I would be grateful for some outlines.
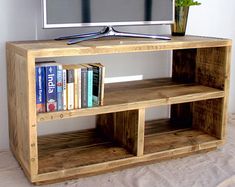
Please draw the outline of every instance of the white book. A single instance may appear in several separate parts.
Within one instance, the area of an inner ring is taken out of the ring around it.
[[[82,94],[81,87],[81,68],[79,68],[78,71],[77,80],[78,78],[78,87],[77,85],[78,91],[78,108],[81,108],[81,92]]]
[[[63,110],[67,110],[67,73],[66,69],[63,69],[63,94],[62,92],[63,96]]]

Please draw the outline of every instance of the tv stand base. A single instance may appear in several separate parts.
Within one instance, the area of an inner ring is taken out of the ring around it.
[[[56,40],[70,40],[66,43],[69,45],[75,44],[83,41],[95,39],[106,37],[129,37],[144,38],[148,38],[164,40],[171,40],[169,37],[157,35],[147,34],[131,33],[125,32],[121,32],[117,31],[112,27],[108,26],[110,27],[105,27],[105,28],[98,32],[84,33],[86,34],[80,34],[68,36],[56,38]]]

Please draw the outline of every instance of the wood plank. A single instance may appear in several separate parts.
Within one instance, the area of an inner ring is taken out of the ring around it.
[[[172,40],[168,41],[164,41],[151,39],[121,38],[111,39],[102,39],[82,42],[77,44],[68,46],[65,41],[56,41],[52,40],[44,41],[37,41],[15,42],[11,42],[11,45],[29,52],[32,55],[39,58],[46,57],[76,56],[81,55],[89,55],[106,54],[121,53],[134,52],[155,51],[166,50],[179,49],[198,48],[226,46],[231,46],[231,40],[215,38],[203,37],[192,36],[178,37],[172,37],[171,35]]]
[[[98,116],[97,124],[97,128],[102,132],[103,136],[105,136],[111,140],[122,146],[128,150],[133,154],[139,156],[143,155],[144,130],[145,118],[145,111],[146,110],[143,109],[139,110],[134,110],[112,113],[104,114]]]
[[[174,155],[173,156],[169,156],[163,155],[158,153],[154,155],[149,154],[139,158],[138,160],[136,157],[132,157],[128,159],[122,160],[120,165],[115,165],[115,161],[111,161],[108,163],[104,163],[98,166],[97,165],[93,165],[88,168],[86,167],[85,169],[92,169],[88,172],[81,171],[81,168],[77,168],[73,168],[69,170],[64,170],[64,173],[60,172],[53,172],[45,174],[40,174],[33,180],[35,185],[42,185],[55,183],[62,182],[66,180],[79,179],[77,178],[88,177],[93,176],[99,174],[104,174],[110,172],[112,172],[125,169],[132,167],[140,166],[148,164],[152,164],[158,162],[165,161],[165,160],[181,158],[192,155],[197,154],[201,154],[216,150],[217,146],[213,146],[221,144],[219,140],[218,142],[212,146],[212,143],[208,144],[203,144],[203,147],[207,146],[206,150],[205,148],[202,149],[197,151],[189,150],[189,148],[183,148],[188,150],[188,153],[184,153],[180,154],[170,151],[170,154]],[[106,165],[112,165],[112,167],[108,169]],[[61,178],[55,178],[55,176],[59,176]],[[128,162],[128,166],[124,164]],[[97,170],[100,166],[101,170]],[[72,176],[71,173],[75,173]],[[105,171],[103,168],[106,167]]]
[[[30,178],[31,172],[30,149],[30,145],[29,141],[30,135],[28,124],[28,92],[26,92],[28,87],[27,82],[28,79],[26,69],[27,71],[27,66],[26,59],[15,52],[9,45],[6,50],[7,56],[7,66],[8,96],[8,100],[9,130],[10,146],[12,151],[15,156],[19,161],[25,171],[26,175]]]
[[[48,121],[68,118],[75,117],[92,115],[123,111],[128,110],[133,110],[141,108],[153,107],[158,106],[196,101],[208,99],[224,97],[224,92],[220,90],[216,89],[195,84],[187,84],[173,83],[167,80],[165,86],[163,86],[163,82],[160,78],[160,86],[157,85],[158,79],[154,79],[146,81],[146,80],[138,82],[137,87],[129,86],[133,83],[121,83],[121,89],[119,89],[119,83],[113,84],[108,86],[107,91],[105,89],[104,105],[99,107],[88,108],[68,111],[64,111],[49,113],[41,113],[37,115],[37,121]],[[147,81],[150,84],[146,84]]]
[[[46,169],[55,170],[51,172],[46,173],[42,172],[35,178],[33,182],[47,181],[54,180],[56,181],[75,178],[99,174],[129,167],[153,162],[188,155],[205,150],[210,150],[217,147],[223,143],[223,141],[216,138],[212,137],[207,134],[200,131],[194,130],[186,130],[184,131],[167,133],[163,134],[159,133],[159,134],[154,133],[145,137],[145,153],[149,153],[142,156],[138,157],[131,156],[126,158],[91,164],[73,167],[63,167],[59,170],[56,170],[53,166],[49,168],[48,164],[52,162],[59,157],[63,157],[67,156],[63,154],[63,150],[57,152],[54,157],[46,158],[49,159],[42,162],[47,163]],[[68,165],[68,162],[73,162],[73,158],[78,160],[80,158],[74,150],[69,151],[69,159],[64,159],[62,164]],[[48,142],[49,145],[51,140],[56,141],[54,136],[45,138],[44,143]],[[86,149],[92,149],[89,147],[79,145],[82,147],[77,150],[82,150],[88,153]],[[102,155],[102,153],[100,152],[94,156],[91,160],[99,158],[99,154]],[[63,136],[59,139],[66,142],[69,136],[63,138]],[[157,152],[152,153],[152,149],[157,149]],[[106,152],[106,151],[98,146],[98,148]],[[76,142],[78,138],[73,137]],[[83,133],[82,139],[85,137]],[[76,157],[72,155],[76,153]],[[109,151],[109,157],[111,154]],[[83,156],[82,159],[86,159]],[[86,158],[90,156],[86,156]]]
[[[51,135],[40,137],[38,138],[39,160],[39,174],[44,173],[63,170],[76,167],[99,163],[131,157],[134,156],[125,149],[102,137],[94,130],[85,130],[76,132],[59,134],[57,135]]]
[[[219,99],[197,102],[195,103],[193,109],[193,116],[195,116],[193,119],[193,126],[219,138],[224,139],[227,120],[227,111],[229,88],[230,67],[231,57],[231,47],[218,47],[216,48],[210,48],[198,49],[197,52],[196,75],[196,82],[203,85],[221,89],[225,91],[225,95],[223,99]]]
[[[184,131],[176,132],[164,134],[152,134],[145,137],[144,154],[147,154],[159,152],[170,150],[174,150],[175,149],[184,147],[191,146],[197,149],[200,144],[218,140],[218,139],[207,134],[201,131],[191,130],[188,130]]]

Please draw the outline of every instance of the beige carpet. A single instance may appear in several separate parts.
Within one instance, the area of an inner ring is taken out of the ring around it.
[[[235,187],[235,123],[228,125],[228,131],[227,142],[223,147],[218,150],[203,154],[199,154],[179,159],[172,160],[159,163],[125,170],[106,174],[87,178],[50,185],[46,185],[44,186],[59,187],[69,186],[76,187],[123,187],[121,186],[130,187],[215,187],[213,186],[222,187]],[[0,154],[0,187],[24,187],[33,186],[28,182],[19,166],[9,151],[2,151]]]

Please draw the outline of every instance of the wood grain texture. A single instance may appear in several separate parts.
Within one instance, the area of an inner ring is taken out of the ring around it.
[[[195,81],[196,63],[196,61],[197,49],[182,49],[180,50],[173,50],[173,56],[172,73],[172,77],[173,81],[179,82],[190,83],[194,83]]]
[[[226,128],[231,54],[231,40],[214,38],[191,36],[173,37],[171,41],[163,41],[144,39],[135,39],[131,38],[125,39],[104,39],[84,42],[71,46],[66,45],[66,41],[41,41],[11,42],[7,43],[8,99],[10,145],[13,153],[31,182],[40,183],[51,181],[59,181],[73,178],[93,175],[137,165],[191,154],[202,151],[206,151],[216,148],[224,142]],[[39,58],[75,56],[158,51],[173,50],[173,56],[172,79],[155,79],[105,85],[104,106],[75,110],[41,114],[36,115],[35,74],[35,59]],[[37,137],[37,127],[40,121],[49,121],[91,115],[97,115],[97,129]],[[162,105],[172,105],[171,114],[171,120],[156,120],[144,123],[145,119],[145,109]]]
[[[79,132],[65,133],[56,135],[39,137],[38,143],[39,151],[39,174],[44,173],[69,169],[74,168],[81,166],[85,166],[104,162],[126,158],[133,156],[125,149],[106,139],[101,136],[94,130],[84,130]]]
[[[231,55],[231,47],[219,47],[217,48],[210,48],[198,49],[197,53],[196,74],[196,82],[203,85],[212,87],[220,89],[225,91],[225,95],[222,99],[218,99],[206,101],[197,102],[194,104],[193,111],[194,114],[193,125],[195,128],[197,127],[202,130],[219,138],[224,139],[225,135],[227,119],[227,110],[229,87]]]
[[[145,141],[144,154],[148,154],[170,150],[172,149],[172,150],[189,146],[194,150],[199,150],[200,148],[200,144],[211,142],[216,142],[217,138],[211,136],[201,131],[191,130],[185,130],[187,131],[182,131],[178,132],[163,134],[160,135],[156,134],[151,134],[145,137]]]
[[[172,104],[189,102],[207,99],[218,98],[224,97],[224,91],[216,89],[195,84],[188,84],[172,82],[171,79],[165,78],[167,79],[155,79],[122,83],[108,84],[105,90],[104,105],[99,107],[88,108],[68,111],[64,111],[49,113],[39,113],[37,116],[37,121],[49,121],[68,118],[75,117],[93,115],[106,113],[123,111],[128,110],[133,110],[141,108],[147,108],[152,107]]]
[[[87,41],[73,45],[68,46],[65,41],[56,41],[52,40],[44,41],[36,41],[14,42],[9,43],[22,50],[27,51],[32,55],[40,58],[43,57],[54,57],[69,56],[88,55],[107,54],[120,53],[139,52],[156,51],[177,49],[200,48],[226,46],[231,45],[231,40],[215,38],[204,37],[192,36],[187,36],[183,37],[171,37],[173,40],[167,41],[148,39],[125,38],[107,39],[101,39],[97,40]]]
[[[30,149],[30,129],[28,125],[28,115],[29,117],[28,110],[28,92],[26,92],[27,88],[27,73],[24,72],[27,70],[27,65],[26,61],[27,59],[23,57],[18,54],[12,49],[8,47],[6,53],[7,51],[7,64],[8,98],[9,130],[10,145],[11,149],[15,156],[19,161],[25,171],[26,175],[30,178],[31,172]],[[16,60],[19,63],[15,63]]]
[[[189,129],[181,129],[171,128],[175,125],[168,119],[161,119],[147,122],[145,126],[146,130],[145,141],[144,146],[145,154],[140,157],[136,157],[132,154],[108,139],[104,138],[97,130],[86,130],[75,132],[44,136],[39,138],[39,174],[35,180],[36,181],[44,181],[69,177],[73,178],[74,176],[79,177],[89,176],[95,173],[101,173],[115,170],[115,168],[124,168],[140,164],[172,158],[176,157],[180,155],[188,154],[206,149],[210,149],[219,146],[223,142],[201,131]]]
[[[99,115],[97,122],[97,126],[100,131],[102,132],[103,136],[108,136],[109,139],[114,141],[118,144],[121,145],[128,150],[133,154],[139,156],[143,155],[144,130],[145,116],[145,110],[141,109],[143,110],[135,110],[119,112],[108,114]]]

